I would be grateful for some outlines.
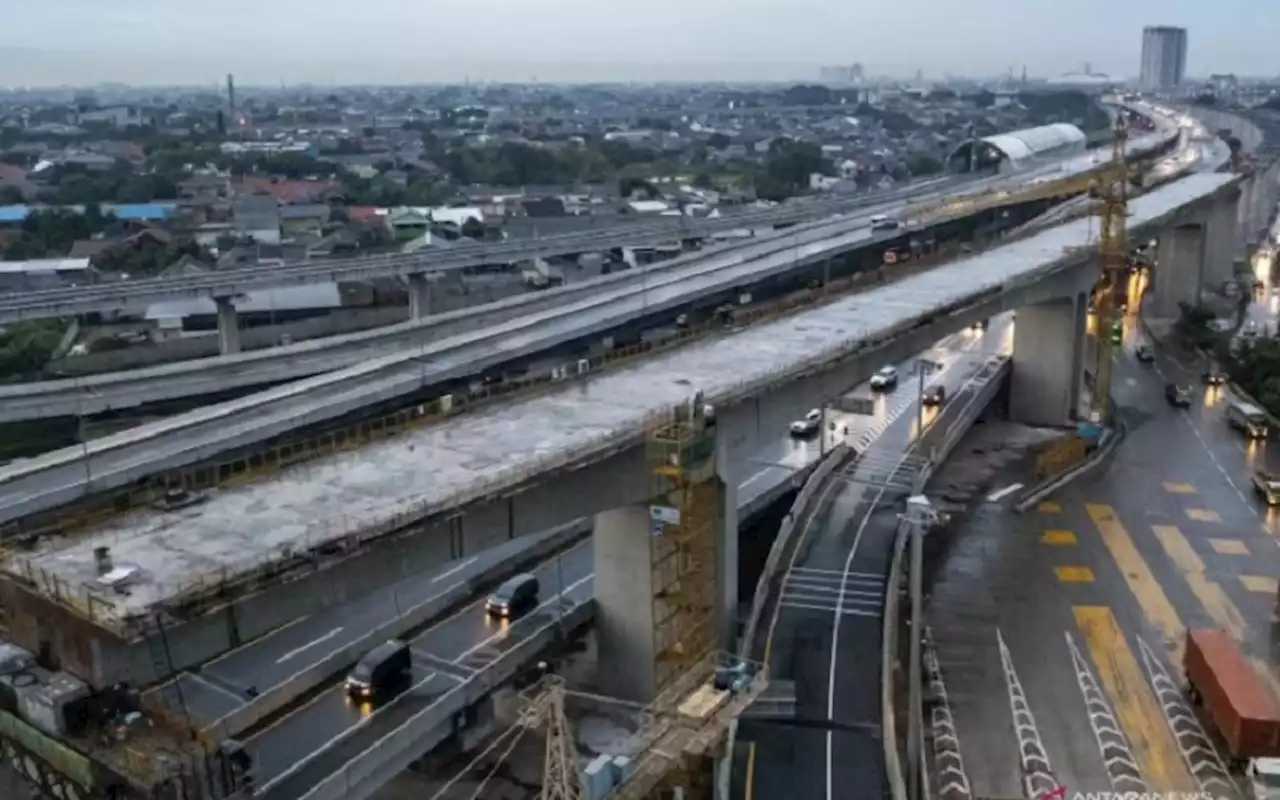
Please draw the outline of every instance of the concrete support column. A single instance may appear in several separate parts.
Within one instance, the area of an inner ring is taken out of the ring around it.
[[[1238,227],[1236,223],[1237,208],[1239,204],[1236,197],[1228,196],[1214,202],[1208,214],[1205,238],[1205,253],[1201,286],[1205,289],[1215,290],[1232,277],[1234,260],[1237,252],[1242,252],[1242,241],[1238,239]]]
[[[594,519],[594,581],[597,612],[598,666],[600,689],[603,694],[641,703],[649,703],[653,698],[656,678],[654,668],[655,649],[654,634],[653,589],[651,574],[650,538],[653,534],[648,505],[629,505],[599,513]]]
[[[736,640],[739,604],[739,533],[737,480],[733,473],[718,466],[718,496],[719,508],[717,517],[716,565],[717,585],[716,592],[717,632],[715,648],[723,650],[736,650]],[[724,463],[728,459],[717,459]]]
[[[1019,309],[1015,325],[1013,363],[1010,391],[1010,418],[1033,425],[1064,425],[1074,420],[1079,405],[1084,346],[1084,317],[1088,307],[1077,298],[1068,298]]]
[[[413,273],[408,276],[410,315],[411,320],[422,320],[430,315],[430,303],[431,283],[425,273]]]
[[[232,298],[216,298],[219,345],[221,355],[239,353],[241,349],[240,334],[236,309]]]
[[[1179,225],[1162,232],[1157,250],[1151,297],[1152,306],[1149,310],[1153,317],[1173,319],[1180,315],[1180,302],[1197,303],[1202,280],[1205,231],[1202,225]]]

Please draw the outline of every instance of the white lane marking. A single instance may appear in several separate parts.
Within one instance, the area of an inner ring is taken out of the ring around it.
[[[881,610],[868,610],[853,608],[836,609],[829,605],[822,605],[783,601],[781,605],[787,608],[818,611],[827,614],[837,613],[837,618],[847,616],[859,616],[877,618],[881,617]],[[832,783],[831,778],[828,774],[828,784]]]
[[[845,559],[836,608],[843,609],[844,603],[845,585],[852,570],[852,563],[858,551],[861,540],[875,508],[886,493],[887,488],[881,488],[867,507],[857,528],[853,543]],[[839,646],[839,636],[843,614],[837,611],[832,618],[831,650],[827,692],[828,690],[827,719],[834,719],[835,684],[837,671]],[[826,800],[835,800],[833,781],[833,731],[828,730],[826,734]],[[900,458],[900,463],[906,459],[908,448]]]
[[[885,576],[881,574],[856,571],[844,572],[837,570],[826,569],[807,567],[795,567],[790,571],[798,574],[833,575],[838,579],[844,576],[848,576],[875,580],[881,583],[885,582]]]
[[[1261,518],[1261,514],[1252,502],[1251,503],[1209,446],[1196,425],[1191,421],[1189,413],[1184,410],[1183,417],[1191,429],[1207,455],[1228,484],[1235,492],[1245,507],[1256,517]]]
[[[455,657],[454,661],[459,662],[494,642],[505,638],[509,635],[510,627],[508,626],[481,641]],[[540,604],[535,608],[534,612],[540,611],[556,603],[562,602],[564,597],[575,589],[594,577],[594,572],[568,585],[552,598]]]
[[[475,563],[479,557],[471,557],[445,572],[431,579],[431,583],[435,583],[454,575]]]
[[[1023,483],[1014,483],[990,494],[987,498],[987,502],[997,502],[1001,499],[1017,491],[1023,487]]]
[[[959,743],[958,737],[930,626],[926,626],[924,632],[924,665],[931,690],[937,699],[932,709],[931,724],[933,739],[934,767],[937,774],[938,794],[945,800],[969,800],[972,794]]]
[[[314,647],[337,636],[345,630],[345,626],[339,626],[332,629],[326,633],[295,649],[288,651],[276,660],[277,665],[282,664],[289,660]]]

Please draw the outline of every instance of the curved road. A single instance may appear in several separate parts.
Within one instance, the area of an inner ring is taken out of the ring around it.
[[[769,664],[771,680],[795,682],[795,723],[787,725],[745,721],[739,727],[739,740],[751,743],[734,771],[734,796],[745,799],[784,797],[800,800],[840,800],[856,785],[860,796],[883,797],[885,774],[880,728],[880,648],[885,580],[898,521],[898,501],[910,490],[910,479],[920,464],[909,455],[915,437],[916,379],[905,376],[889,401],[901,409],[849,471],[829,482],[815,514],[807,520],[787,561],[780,593],[754,647],[757,656]],[[940,362],[945,370],[929,379],[928,384],[943,383],[951,392],[950,406],[964,403],[966,381],[991,354],[1007,352],[1012,342],[1012,320],[995,318],[986,334],[963,332],[945,340],[924,357]]]

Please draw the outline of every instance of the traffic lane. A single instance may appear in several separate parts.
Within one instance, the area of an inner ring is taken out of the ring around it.
[[[458,585],[535,546],[546,538],[559,532],[559,528],[522,537],[482,551],[471,557],[442,564],[436,568],[402,579],[394,584],[297,620],[203,665],[199,670],[234,686],[254,686],[260,690],[275,685],[365,636],[372,630],[418,606],[453,591]]]
[[[369,709],[349,703],[344,685],[338,683],[253,736],[250,741],[270,754],[286,758],[310,753],[358,723],[367,713]],[[413,650],[430,653],[447,661],[454,661],[488,644],[516,635],[526,628],[518,622],[500,627],[489,620],[483,599],[473,603],[412,641]],[[581,581],[592,573],[593,563],[589,543],[585,543],[564,554],[562,568],[567,585],[582,586]],[[558,600],[555,559],[535,570],[541,585],[540,597],[543,607]],[[306,746],[292,744],[296,741],[309,744]]]
[[[830,407],[826,407],[820,436],[800,437],[784,431],[748,462],[739,489],[745,499],[767,490],[820,459],[823,453],[842,443],[855,443],[866,434],[871,438],[915,407],[914,393],[918,387],[918,381],[909,375],[917,359],[913,358],[895,364],[901,376],[899,384],[889,391],[875,393],[875,409],[872,415],[854,414]],[[928,357],[948,367],[958,365],[956,370],[947,369],[934,375],[926,385],[944,384],[950,395],[960,388],[980,362],[969,356],[1000,343],[1004,328],[993,324],[985,334],[970,330],[952,334],[926,353]],[[935,407],[926,411],[926,422],[938,412]],[[864,382],[850,393],[864,391],[868,384]]]
[[[507,636],[517,626],[500,624],[485,612],[485,600],[482,599],[445,621],[433,627],[411,641],[415,648],[448,661],[455,661],[478,645]],[[594,567],[593,550],[588,541],[557,558],[549,559],[531,572],[539,581],[539,597],[542,604],[550,602],[561,593],[561,577],[566,587],[579,585],[592,574]]]
[[[358,725],[368,724],[374,714],[394,705],[409,705],[419,709],[427,707],[442,694],[459,683],[455,677],[415,663],[412,668],[410,687],[405,694],[385,703],[383,707],[351,697],[343,685],[331,688],[293,716],[284,718],[279,725],[264,730],[249,740],[247,746],[254,758],[256,780],[261,784],[279,776],[311,754],[317,753],[333,742],[334,738]],[[307,724],[297,724],[303,719]]]
[[[360,720],[340,730],[333,730],[330,737],[307,749],[297,748],[285,762],[277,760],[275,764],[287,763],[284,770],[266,778],[280,776],[280,781],[269,793],[270,797],[296,798],[373,747],[386,736],[439,701],[443,695],[459,687],[463,679],[427,668],[423,678],[402,694],[377,709],[361,710]],[[559,614],[556,606],[561,603],[571,606],[591,601],[594,589],[592,579],[588,577],[566,589],[564,594],[544,602],[538,609],[510,623],[509,635],[484,653],[485,665],[538,632],[554,624]]]
[[[314,787],[322,779],[336,772],[387,734],[416,714],[431,707],[444,695],[460,686],[460,681],[442,673],[425,673],[419,677],[415,669],[415,684],[403,694],[381,708],[371,709],[343,699],[348,704],[348,723],[336,730],[340,732],[357,729],[337,742],[333,741],[333,729],[300,730],[288,737],[274,737],[249,743],[248,747],[255,760],[255,779],[259,786],[279,777],[279,781],[265,795],[272,798],[298,798]]]
[[[884,581],[896,528],[896,509],[874,507],[882,492],[868,484],[836,479],[829,490],[835,497],[822,515],[809,521],[782,583],[763,654],[775,679],[795,681],[795,717],[818,724],[817,728],[753,725],[754,738],[743,783],[744,798],[790,796],[830,799],[833,792],[871,780],[881,781],[882,745],[874,726],[879,724],[879,658]],[[913,439],[915,420],[905,416],[892,422],[867,452],[874,454],[854,476],[872,482],[892,467]],[[973,372],[955,368],[963,362],[955,360],[935,378],[961,386]],[[961,409],[971,390],[960,389],[947,407]],[[926,419],[926,427],[948,418],[945,408]],[[1002,342],[1002,331],[995,331],[991,342]],[[987,336],[973,336],[973,344],[983,343]],[[848,728],[824,730],[831,722]],[[962,349],[971,346],[961,340],[956,345]],[[834,762],[848,760],[837,770]]]

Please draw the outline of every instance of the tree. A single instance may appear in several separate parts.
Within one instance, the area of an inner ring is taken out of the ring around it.
[[[905,166],[910,176],[924,176],[936,174],[942,171],[944,167],[942,160],[932,154],[916,152],[908,156],[905,161]]]
[[[10,240],[3,254],[4,260],[23,260],[65,256],[75,241],[89,238],[95,234],[112,232],[119,224],[119,220],[112,214],[103,215],[97,206],[90,204],[83,214],[61,209],[34,210],[24,219],[17,237]]]
[[[486,233],[484,224],[478,219],[474,217],[468,217],[461,227],[461,234],[465,237],[480,241],[484,239]]]
[[[731,145],[731,140],[729,136],[722,133],[717,132],[711,134],[707,140],[707,147],[714,149],[722,149]]]
[[[33,375],[45,366],[61,342],[65,326],[60,320],[33,320],[8,323],[0,333],[0,378],[12,378]]]
[[[0,186],[0,205],[4,205],[21,204],[25,202],[25,198],[21,190],[13,186]]]
[[[816,173],[828,175],[833,173],[832,163],[823,155],[819,145],[799,142],[784,138],[777,138],[771,144],[762,173],[756,175],[755,184],[757,195],[765,199],[779,201],[808,190],[810,175]]]

